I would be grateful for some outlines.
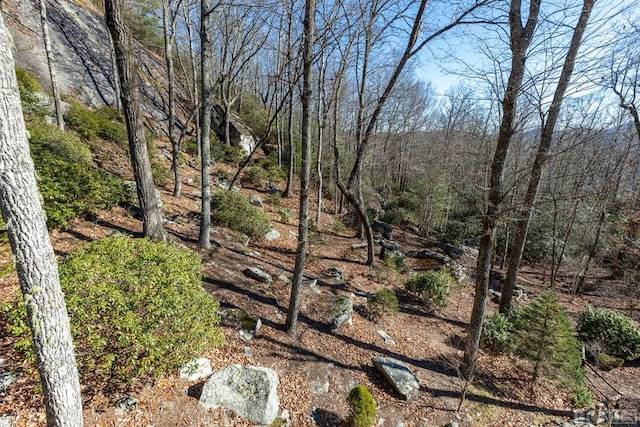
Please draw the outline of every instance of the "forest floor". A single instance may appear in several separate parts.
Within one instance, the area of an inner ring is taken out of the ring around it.
[[[477,374],[458,412],[463,383],[458,374],[467,324],[473,301],[473,287],[470,281],[452,291],[447,308],[429,313],[405,296],[402,285],[407,275],[380,262],[377,268],[364,267],[365,249],[354,248],[353,230],[335,233],[332,224],[338,217],[325,211],[312,234],[305,276],[318,279],[318,288],[303,287],[298,333],[294,339],[283,330],[291,285],[276,279],[271,285],[259,284],[241,274],[245,267],[259,266],[275,277],[282,275],[292,278],[297,234],[297,197],[290,199],[270,197],[259,189],[243,188],[242,193],[260,195],[276,229],[282,234],[276,241],[247,241],[228,229],[214,227],[212,232],[213,250],[197,250],[199,187],[185,183],[182,198],[172,198],[170,185],[161,188],[164,213],[171,238],[198,251],[203,259],[203,286],[224,308],[239,307],[261,318],[263,325],[254,340],[243,342],[234,326],[222,326],[225,344],[201,356],[211,359],[214,370],[233,364],[266,366],[278,372],[281,409],[287,409],[293,426],[338,426],[348,413],[347,394],[355,384],[364,384],[378,402],[378,426],[439,426],[455,420],[462,426],[519,426],[550,425],[569,420],[572,409],[567,395],[545,379],[532,384],[520,358],[483,352],[479,355]],[[194,383],[179,379],[177,373],[151,382],[135,382],[128,394],[140,401],[134,410],[118,415],[113,404],[123,394],[96,394],[83,387],[86,426],[252,426],[225,409],[207,410],[198,405],[197,396],[203,382]],[[0,326],[0,372],[17,372],[18,380],[0,395],[0,415],[12,415],[15,426],[46,425],[37,372],[17,353],[4,324]],[[139,236],[142,224],[120,207],[103,212],[90,220],[77,220],[69,230],[50,233],[56,252],[60,257],[79,244],[120,232]],[[585,304],[617,309],[637,320],[640,312],[637,298],[626,297],[621,283],[609,279],[609,271],[593,270],[589,279],[596,289],[572,300],[562,282],[557,288],[562,302],[574,317]],[[640,408],[639,367],[624,367],[608,372],[588,372],[589,386],[599,401],[623,392],[622,408],[638,412]],[[405,362],[419,379],[420,393],[408,402],[399,399],[374,370],[371,357],[392,357]],[[400,295],[400,312],[373,322],[366,313],[366,296],[386,287]],[[330,332],[326,320],[335,294],[354,294],[354,323]],[[525,266],[519,281],[532,294],[539,294],[548,286],[544,266]],[[0,279],[0,301],[10,299],[19,291],[15,274]],[[394,238],[406,250],[421,248],[424,240],[396,228]],[[126,163],[123,153],[108,153],[109,164],[102,165],[113,170]],[[184,179],[197,184],[198,170],[185,166]],[[0,268],[12,261],[6,246],[0,248]],[[338,281],[328,272],[331,267],[341,270],[344,281]],[[426,268],[418,260],[408,260],[408,266],[417,271]],[[387,344],[376,331],[384,330],[396,344]],[[279,210],[289,209],[292,220],[283,222]],[[462,259],[470,275],[474,267],[474,259]],[[488,312],[494,312],[497,306],[489,301]],[[214,170],[233,168],[220,163]],[[161,147],[160,153],[167,153],[167,147]]]

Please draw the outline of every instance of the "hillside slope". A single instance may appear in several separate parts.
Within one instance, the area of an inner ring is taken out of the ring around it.
[[[88,106],[95,108],[116,104],[113,72],[111,58],[109,37],[102,13],[85,1],[48,0],[48,13],[58,81],[62,94],[76,98]],[[49,75],[44,47],[42,40],[38,0],[5,0],[2,7],[4,18],[13,38],[15,48],[14,55],[17,65],[35,74],[44,88],[50,88]],[[138,45],[136,51],[138,57],[141,80],[141,92],[143,96],[143,107],[147,116],[154,120],[147,121],[158,130],[166,128],[166,92],[167,82],[163,59]],[[185,92],[178,82],[178,99],[185,99]],[[178,114],[184,116],[184,111],[179,103]]]

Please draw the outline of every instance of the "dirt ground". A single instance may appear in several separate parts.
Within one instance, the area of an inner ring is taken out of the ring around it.
[[[378,426],[438,426],[452,421],[471,426],[533,426],[568,420],[571,409],[568,396],[544,379],[533,385],[520,367],[523,362],[509,356],[481,353],[478,362],[478,373],[461,409],[457,411],[463,384],[458,374],[463,342],[473,300],[473,287],[469,281],[453,291],[447,307],[434,313],[427,312],[402,294],[403,273],[381,264],[376,270],[363,265],[366,249],[354,248],[353,230],[335,233],[332,226],[337,217],[325,211],[312,234],[305,276],[319,281],[315,289],[304,284],[297,337],[293,338],[283,331],[291,286],[279,278],[270,285],[261,284],[241,274],[244,267],[259,266],[275,277],[292,277],[297,234],[297,199],[274,198],[259,189],[245,188],[243,194],[259,194],[281,238],[274,241],[250,241],[226,229],[215,227],[212,232],[213,250],[205,251],[196,249],[199,203],[196,168],[184,167],[185,182],[181,199],[172,198],[170,185],[160,188],[171,239],[197,250],[203,258],[203,287],[226,308],[237,307],[259,316],[263,325],[254,339],[245,343],[234,326],[223,326],[225,344],[203,356],[211,360],[214,370],[232,364],[267,366],[278,373],[281,409],[288,411],[292,426],[338,426],[348,413],[347,394],[355,384],[364,384],[378,402]],[[86,426],[252,426],[225,409],[205,410],[196,401],[202,384],[179,379],[177,373],[151,382],[135,383],[128,394],[140,401],[134,410],[120,415],[115,412],[113,402],[124,395],[96,395],[84,401]],[[18,373],[18,380],[0,395],[0,415],[11,415],[16,426],[46,425],[37,374],[12,347],[13,339],[0,324],[0,370]],[[139,235],[142,225],[122,208],[113,208],[89,220],[78,220],[70,230],[50,233],[57,254],[63,256],[71,247],[118,232]],[[593,270],[590,280],[598,284],[597,290],[571,301],[564,288],[559,287],[561,299],[574,316],[586,303],[618,309],[638,319],[637,300],[627,298],[621,291],[621,284],[609,279],[606,271]],[[590,387],[600,401],[622,391],[624,409],[637,410],[640,400],[637,365],[608,372],[588,373]],[[370,358],[378,356],[392,357],[407,363],[421,383],[419,395],[407,402],[399,399],[375,371]],[[400,312],[374,322],[366,314],[366,297],[386,286],[400,294]],[[353,323],[332,331],[326,326],[331,303],[335,294],[353,295],[354,305]],[[548,281],[542,265],[525,267],[520,281],[531,294],[542,293]],[[17,293],[17,277],[11,275],[0,279],[0,300],[7,300]],[[414,235],[395,229],[395,238],[405,250],[421,248],[422,243]],[[110,153],[103,167],[119,169],[124,153]],[[7,246],[0,246],[0,269],[12,261]],[[392,337],[395,344],[386,344],[377,331],[382,330]],[[289,209],[292,220],[283,224],[280,209]],[[417,260],[408,260],[413,270],[425,268]],[[341,270],[344,280],[337,280],[330,268]],[[473,259],[462,260],[472,274]],[[167,146],[158,150],[166,163]],[[489,313],[495,311],[497,305],[488,302]],[[216,170],[233,168],[220,163]],[[85,385],[84,395],[94,395]]]

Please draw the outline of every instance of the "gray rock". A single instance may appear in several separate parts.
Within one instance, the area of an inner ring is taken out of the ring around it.
[[[13,417],[9,416],[0,416],[0,427],[12,427],[12,423]]]
[[[190,381],[196,381],[202,378],[208,377],[213,371],[209,360],[205,358],[199,358],[188,361],[180,370],[180,378]]]
[[[267,241],[273,241],[279,239],[281,236],[280,232],[274,228],[272,229],[264,235],[264,239]]]
[[[393,237],[393,228],[391,225],[381,221],[375,220],[371,226],[373,232],[381,235],[384,239],[391,240]]]
[[[277,276],[277,279],[281,281],[285,284],[287,285],[291,285],[292,283],[291,279],[290,279],[283,273],[282,273]]]
[[[458,423],[454,421],[452,422],[446,423],[444,427],[458,427]]]
[[[371,359],[376,369],[382,374],[385,379],[404,400],[409,400],[417,394],[419,390],[419,384],[417,379],[406,364],[398,360],[391,358],[376,357]]]
[[[377,330],[377,332],[379,335],[387,345],[391,346],[395,346],[396,344],[394,340],[383,330]]]
[[[333,305],[331,327],[332,330],[336,329],[345,323],[352,324],[352,320],[353,304],[351,297],[347,295],[342,294],[335,297]]]
[[[329,267],[328,270],[331,277],[332,275],[336,279],[340,281],[343,281],[343,275],[341,271],[336,267]]]
[[[123,397],[119,399],[115,402],[116,413],[121,415],[132,410],[136,408],[138,404],[138,399],[128,396],[127,397]]]
[[[208,379],[203,388],[199,403],[209,409],[224,407],[231,409],[240,417],[249,419],[262,424],[271,424],[277,416],[280,402],[277,393],[278,377],[276,372],[268,368],[251,366],[230,365],[216,372]]]
[[[17,375],[15,373],[9,372],[3,372],[1,373],[0,374],[0,393],[2,393],[6,391],[17,379]]]
[[[264,205],[262,200],[260,196],[255,194],[251,195],[249,200],[252,205],[262,208],[264,208]]]
[[[243,270],[243,274],[248,277],[263,283],[271,284],[273,280],[271,276],[258,267],[250,267]]]
[[[322,293],[320,289],[319,289],[317,285],[318,281],[317,279],[303,279],[302,283],[304,284],[302,285],[307,285],[311,291],[312,291],[316,294],[320,294]]]

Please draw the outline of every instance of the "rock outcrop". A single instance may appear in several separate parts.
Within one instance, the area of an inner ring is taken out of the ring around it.
[[[200,404],[209,409],[224,407],[231,409],[241,418],[246,418],[258,423],[269,425],[277,417],[280,403],[277,393],[278,377],[276,372],[268,368],[253,366],[230,365],[214,373],[205,383],[199,400]]]
[[[391,358],[386,358],[379,357],[371,359],[375,367],[398,394],[405,400],[409,400],[415,396],[419,390],[419,384],[417,379],[406,364],[398,360]]]

